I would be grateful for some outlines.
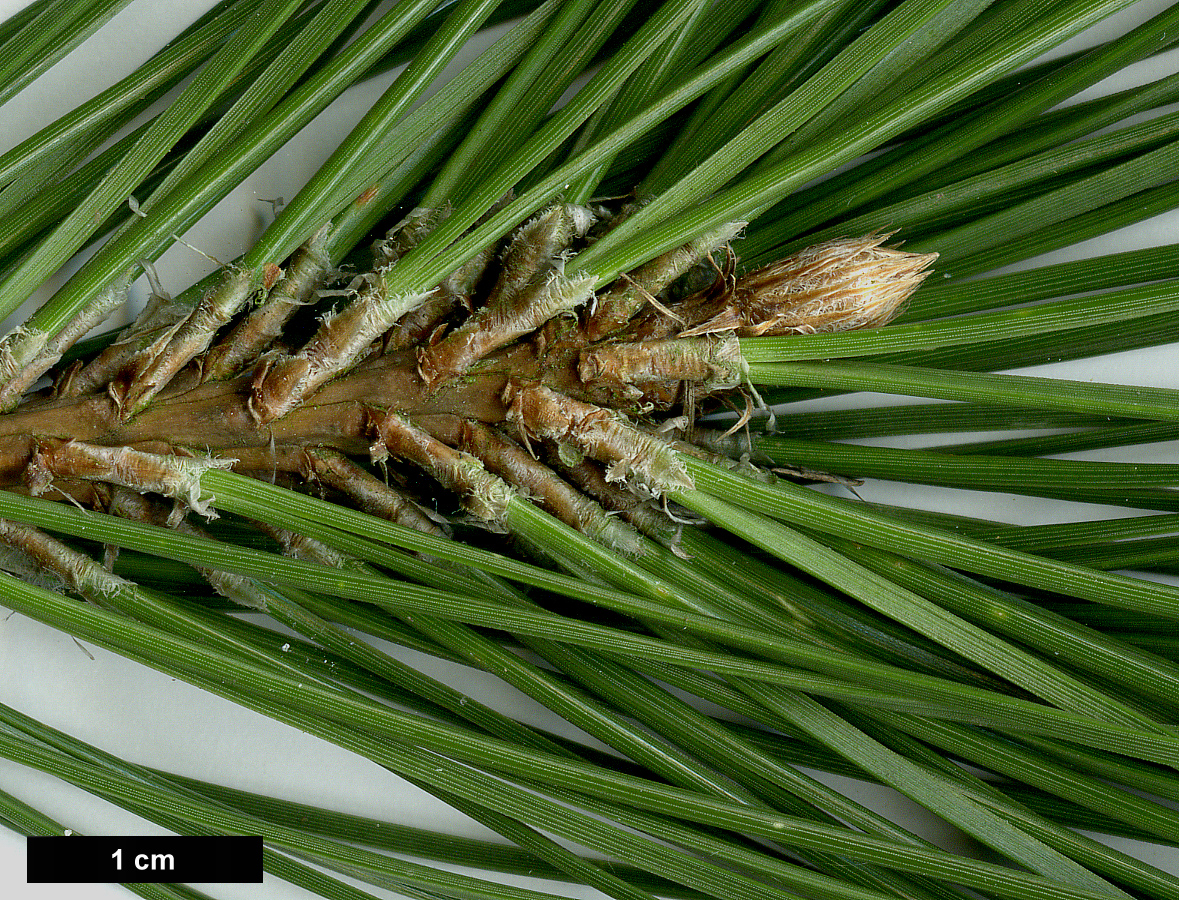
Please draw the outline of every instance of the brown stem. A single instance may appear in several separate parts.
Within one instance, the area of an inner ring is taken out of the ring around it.
[[[61,399],[19,409],[0,418],[0,484],[18,481],[35,448],[34,436],[109,445],[126,445],[157,441],[202,452],[221,451],[232,456],[240,449],[319,445],[353,455],[367,451],[367,409],[394,408],[414,417],[455,414],[494,424],[504,421],[507,410],[501,395],[510,377],[541,379],[567,394],[582,395],[575,368],[577,346],[562,354],[542,354],[532,344],[516,344],[481,362],[469,375],[433,390],[420,379],[412,352],[389,353],[329,383],[286,416],[264,425],[251,416],[246,406],[251,387],[248,375],[225,381],[187,385],[175,383],[157,397],[145,411],[124,422],[115,403],[105,395]],[[273,468],[273,461],[259,454],[261,472]]]

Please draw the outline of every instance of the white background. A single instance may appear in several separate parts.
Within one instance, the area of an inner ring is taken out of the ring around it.
[[[458,833],[487,836],[478,827],[369,762],[224,701],[16,615],[0,616],[0,701],[125,758],[233,786]],[[0,153],[129,72],[211,5],[207,0],[136,0],[95,36],[16,99],[0,108]],[[271,217],[271,209],[261,198],[291,197],[392,79],[390,74],[353,90],[258,171],[186,236],[188,241],[212,257],[230,260],[245,250]],[[158,828],[57,781],[0,759],[0,786],[82,833],[160,833]],[[901,502],[1027,523],[1101,515],[1097,508],[1020,497],[873,483],[859,491],[866,499]],[[1179,388],[1172,347],[1036,368],[1036,374]],[[115,885],[25,885],[24,839],[0,830],[0,896],[22,900],[126,898],[128,892]],[[529,721],[571,734],[572,728],[489,676],[429,659],[428,670],[478,698]],[[1166,215],[1025,265],[1174,242],[1179,216]],[[943,845],[970,853],[971,844],[885,788],[847,783],[857,799],[897,815]],[[212,268],[208,260],[179,245],[168,252],[158,266],[165,288],[176,293]],[[1085,98],[1174,72],[1179,55],[1172,51],[1138,66],[1085,93]],[[1168,3],[1146,0],[1058,52],[1109,37],[1165,8]],[[260,886],[204,886],[217,898],[298,897],[304,893],[282,882]],[[1179,854],[1170,848],[1117,843],[1157,865],[1179,874]],[[1173,444],[1113,451],[1105,459],[1176,460]],[[1,19],[25,4],[0,0]],[[415,654],[392,647],[390,651],[412,662]],[[569,887],[529,883],[559,893]],[[597,896],[587,888],[570,896]],[[880,398],[864,396],[859,402],[876,403]],[[141,299],[147,284],[136,285]]]

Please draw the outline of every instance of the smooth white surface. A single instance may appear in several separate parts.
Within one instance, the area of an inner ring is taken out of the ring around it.
[[[184,774],[355,812],[475,835],[485,831],[371,763],[205,693],[18,616],[0,617],[0,700],[129,760],[161,766]],[[0,109],[0,152],[131,70],[210,5],[206,0],[137,0],[104,29],[22,95]],[[214,258],[231,259],[245,249],[270,217],[270,206],[260,198],[291,197],[390,80],[390,75],[353,90],[230,196],[185,237]],[[155,833],[158,829],[79,791],[10,763],[0,761],[0,785],[81,833]],[[1086,517],[1096,512],[1089,508],[1028,498],[873,483],[860,490],[865,499],[903,502],[1027,523]],[[1179,387],[1173,347],[1043,367],[1038,373],[1075,378]],[[23,839],[0,829],[0,896],[17,900],[70,897],[81,900],[129,897],[121,887],[106,885],[25,885]],[[547,727],[570,732],[570,726],[488,675],[431,661],[430,671],[481,699]],[[1179,216],[1170,214],[1048,257],[1051,261],[1176,241]],[[851,786],[857,799],[896,814],[944,845],[969,853],[972,845],[890,791],[865,784]],[[176,293],[212,267],[208,260],[183,247],[174,247],[157,265],[166,288]],[[1149,81],[1177,68],[1179,55],[1171,51],[1086,93],[1090,95],[1125,87],[1128,77]],[[286,885],[208,887],[215,896],[227,898],[294,898],[304,894]],[[1085,44],[1124,30],[1126,21],[1140,22],[1169,4],[1149,0],[1084,37]],[[1172,849],[1119,842],[1119,846],[1171,871],[1179,872],[1179,857]],[[1176,460],[1173,444],[1117,451],[1117,459]],[[24,5],[0,0],[0,18]],[[393,647],[392,652],[408,659],[415,655]],[[587,889],[570,896],[597,896]]]

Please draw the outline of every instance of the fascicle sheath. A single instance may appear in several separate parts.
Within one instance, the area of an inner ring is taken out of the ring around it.
[[[561,459],[559,449],[554,455],[556,459],[550,459],[562,476],[609,512],[618,514],[642,534],[657,541],[665,546],[672,546],[679,528],[654,502],[640,498],[616,484],[607,481],[605,471],[597,464],[588,459],[570,460],[568,465]]]
[[[401,255],[412,249],[449,213],[448,209],[417,208],[392,229],[385,238],[374,245],[374,269],[363,276],[364,286],[347,307],[323,317],[317,334],[297,353],[262,362],[256,372],[248,409],[258,422],[266,423],[285,415],[325,383],[354,365],[369,349],[374,340],[387,331],[404,316],[422,306],[431,294],[398,294],[389,292],[387,275]]]
[[[60,583],[86,599],[99,603],[119,592],[132,586],[130,582],[108,571],[91,558],[34,527],[0,519],[0,541],[20,552],[43,572],[52,574]]]
[[[349,496],[366,512],[420,532],[442,536],[446,532],[437,524],[411,499],[395,488],[380,480],[342,455],[328,451],[312,451],[306,455],[312,475],[324,484]]]
[[[226,337],[211,348],[204,360],[202,376],[208,381],[229,378],[250,364],[281,335],[284,327],[298,309],[312,302],[331,265],[324,248],[331,228],[325,225],[292,255],[282,278],[272,287],[264,301],[236,325]]]
[[[19,377],[24,368],[40,351],[48,341],[49,335],[44,331],[18,326],[0,344],[0,379],[5,385]]]
[[[182,502],[190,509],[209,518],[215,518],[216,514],[211,505],[216,499],[200,485],[203,474],[211,470],[232,468],[236,460],[225,458],[168,456],[135,450],[128,447],[104,447],[77,441],[68,441],[55,444],[42,443],[29,465],[25,478],[35,494],[43,492],[54,477],[69,477],[117,484],[143,492],[154,492]]]
[[[439,207],[416,207],[386,232],[385,236],[372,244],[373,268],[381,268],[392,264],[414,248],[451,214],[449,203]]]
[[[379,462],[390,457],[405,459],[430,473],[441,485],[461,496],[468,511],[478,518],[493,525],[501,526],[515,490],[503,480],[489,472],[475,456],[451,448],[397,414],[373,412],[372,423],[377,435],[370,452],[373,460]]]
[[[577,309],[593,296],[594,279],[584,276],[566,276],[560,254],[591,226],[595,218],[589,210],[576,206],[557,204],[518,228],[504,257],[503,270],[485,305],[458,328],[439,342],[425,348],[419,355],[419,372],[428,385],[435,385],[464,373],[476,362],[492,352],[536,330],[551,319]]]
[[[504,304],[484,307],[442,341],[427,348],[419,356],[419,372],[428,385],[435,385],[465,372],[476,362],[492,352],[534,331],[553,318],[576,309],[586,303],[593,295],[594,278],[588,275],[568,277],[554,269],[541,282],[534,281]]]
[[[608,465],[607,480],[636,482],[655,496],[674,491],[695,490],[694,482],[675,450],[660,437],[641,431],[616,412],[571,398],[538,383],[520,384],[510,383],[505,398],[509,405],[507,420],[517,424],[531,434],[553,441],[571,443],[587,456]]]
[[[641,538],[629,525],[608,514],[599,504],[575,489],[521,447],[480,422],[464,421],[459,430],[457,447],[477,457],[489,470],[503,478],[524,494],[537,500],[548,512],[578,531],[618,552],[631,556],[642,555],[644,547]]]
[[[363,568],[363,564],[354,558],[314,538],[260,522],[255,522],[256,527],[275,540],[281,548],[284,554],[292,558],[336,568]]]
[[[137,491],[117,486],[111,493],[108,510],[112,515],[161,527],[167,527],[187,536],[211,539],[208,533],[183,519],[176,521],[173,513],[160,503],[152,500]],[[209,584],[217,594],[243,607],[263,611],[267,609],[266,595],[252,578],[207,567],[195,566],[196,570]]]
[[[165,334],[165,339],[143,351],[126,366],[119,385],[116,400],[125,418],[142,410],[172,379],[182,368],[207,349],[214,335],[248,302],[254,286],[254,271],[232,268],[225,270],[220,280],[201,300],[197,307],[179,324],[174,333]]]
[[[581,351],[578,376],[587,385],[603,380],[627,384],[688,381],[701,385],[706,392],[732,389],[745,381],[747,366],[741,354],[739,340],[730,335],[722,338],[682,338],[667,340],[607,344]]]
[[[595,309],[585,323],[586,336],[592,341],[598,341],[622,329],[648,302],[649,297],[657,295],[694,266],[704,261],[709,254],[731,242],[745,226],[745,222],[727,224],[688,243],[665,253],[634,270],[598,296]]]
[[[556,258],[571,246],[573,240],[584,235],[596,220],[594,214],[584,207],[565,204],[559,204],[548,208],[518,228],[504,253],[502,271],[488,298],[488,306],[508,302],[538,276],[547,273]]]
[[[123,371],[148,348],[158,345],[162,336],[168,339],[190,310],[183,307],[180,301],[153,292],[134,322],[116,340],[57,386],[60,397],[78,397],[103,390]]]
[[[375,340],[403,315],[421,304],[429,294],[389,294],[384,271],[370,273],[370,283],[355,300],[343,309],[324,317],[317,333],[298,353],[261,365],[255,378],[250,409],[261,424],[272,421],[291,411],[321,386],[353,365]]]
[[[92,329],[104,322],[112,313],[126,303],[130,279],[126,278],[110,285],[100,293],[59,332],[55,336],[41,335],[35,340],[26,332],[28,346],[18,348],[14,357],[7,346],[0,346],[0,374],[3,378],[0,388],[0,411],[14,408],[28,389],[60,360],[65,352]],[[10,375],[10,370],[34,347],[37,353],[24,362],[20,370]]]
[[[404,316],[385,334],[384,351],[391,352],[416,347],[432,335],[458,310],[470,310],[474,307],[473,297],[478,283],[495,256],[495,245],[487,245],[444,279],[421,305]],[[509,191],[471,227],[478,227],[512,200],[513,194]],[[448,204],[436,221],[440,220],[450,213]]]

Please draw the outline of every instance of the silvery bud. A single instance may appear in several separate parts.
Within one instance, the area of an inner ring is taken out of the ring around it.
[[[882,326],[897,315],[910,295],[920,286],[937,254],[916,254],[881,246],[890,234],[874,234],[819,243],[739,278],[727,309],[683,334],[695,335],[734,330],[741,336],[801,334],[842,331]]]

